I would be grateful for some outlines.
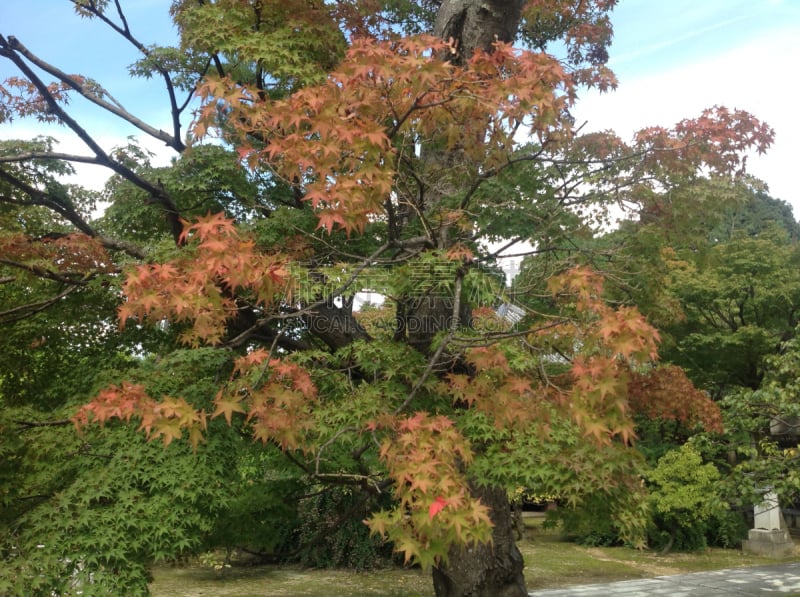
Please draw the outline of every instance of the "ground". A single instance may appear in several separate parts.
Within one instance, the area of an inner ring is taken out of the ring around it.
[[[155,570],[155,580],[151,588],[154,597],[253,597],[267,594],[273,596],[327,596],[333,594],[344,596],[433,597],[431,575],[418,569],[389,568],[360,573],[338,570],[311,570],[289,566],[234,567],[221,573],[198,565],[178,567],[161,567]],[[588,548],[564,541],[558,530],[542,530],[539,519],[526,519],[527,535],[519,544],[526,561],[525,576],[529,590],[563,587],[571,585],[601,583],[715,569],[771,564],[782,561],[743,555],[740,550],[710,549],[697,553],[672,553],[666,556],[622,547],[604,548]]]

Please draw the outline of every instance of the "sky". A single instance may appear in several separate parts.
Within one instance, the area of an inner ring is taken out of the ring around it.
[[[614,129],[624,140],[644,126],[673,124],[684,118],[697,116],[705,108],[719,105],[747,110],[776,129],[776,142],[766,156],[751,156],[747,162],[751,173],[766,182],[772,196],[788,201],[800,219],[800,192],[796,183],[800,145],[800,124],[797,75],[800,58],[800,0],[621,0],[611,16],[615,32],[609,65],[619,78],[619,89],[608,94],[584,93],[574,111],[579,123],[586,122],[584,130]],[[14,35],[32,51],[67,72],[81,73],[96,79],[133,113],[168,130],[169,117],[163,109],[165,93],[156,80],[142,87],[142,82],[128,78],[126,67],[137,58],[135,51],[98,23],[75,17],[69,0],[0,0],[0,34]],[[129,0],[124,3],[132,30],[145,43],[169,43],[176,34],[167,16],[170,0]],[[126,136],[136,134],[136,129],[119,127],[115,120],[98,115],[91,107],[73,104],[79,117],[90,117],[91,129],[105,147],[124,144]],[[33,121],[0,124],[0,138],[23,138],[45,133],[64,139],[65,130],[44,130]],[[102,184],[102,173],[85,166],[81,171],[82,180],[96,186]],[[8,61],[0,61],[0,80],[17,74]],[[165,160],[171,154],[155,141],[146,145]],[[77,142],[65,140],[60,150],[85,152]]]
[[[746,110],[775,129],[777,141],[765,156],[748,156],[748,171],[768,184],[771,195],[789,202],[793,206],[796,218],[800,218],[800,190],[797,173],[800,156],[800,122],[797,75],[800,58],[800,0],[621,0],[612,17],[615,35],[609,65],[619,78],[619,89],[609,94],[590,93],[579,99],[575,114],[579,123],[586,122],[586,130],[613,129],[625,140],[636,130],[651,125],[671,125],[685,118],[698,116],[703,109],[719,105]]]

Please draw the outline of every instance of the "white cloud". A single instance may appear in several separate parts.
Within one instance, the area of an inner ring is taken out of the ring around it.
[[[0,127],[0,139],[32,139],[38,136],[51,136],[58,142],[52,149],[57,152],[90,157],[94,154],[81,140],[67,129],[62,127],[40,125],[22,122],[16,122],[11,126]],[[109,168],[90,164],[74,163],[75,174],[64,179],[68,182],[80,185],[93,190],[101,190],[112,173]],[[172,157],[178,155],[162,142],[143,135],[138,135],[137,140],[142,147],[153,154],[152,163],[155,166],[167,165]],[[104,151],[109,152],[113,149],[127,144],[128,140],[124,133],[110,132],[92,136]]]
[[[769,184],[771,195],[785,200],[793,205],[796,215],[800,216],[800,197],[796,181],[797,143],[800,138],[800,119],[797,115],[796,92],[790,70],[798,57],[797,29],[776,30],[748,41],[744,45],[720,54],[701,57],[693,62],[664,71],[627,79],[623,75],[618,91],[604,95],[590,93],[578,101],[575,111],[579,124],[587,120],[586,130],[612,129],[626,139],[636,130],[651,125],[671,125],[684,118],[698,115],[703,109],[717,105],[747,110],[776,130],[776,142],[766,156],[752,156],[748,159],[749,171]]]

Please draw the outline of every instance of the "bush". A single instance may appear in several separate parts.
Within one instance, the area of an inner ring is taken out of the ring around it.
[[[295,536],[297,548],[296,560],[309,567],[340,567],[362,570],[374,568],[380,560],[391,556],[391,548],[385,545],[383,541],[371,535],[369,529],[362,521],[368,516],[370,506],[368,497],[361,493],[344,488],[334,487],[302,502],[299,514],[300,523]]]
[[[731,542],[737,531],[727,504],[720,498],[720,473],[713,463],[703,464],[699,453],[688,443],[677,449],[671,450],[659,459],[657,466],[646,475],[650,491],[649,503],[652,511],[652,522],[648,537],[651,547],[667,551],[671,549],[690,551],[706,548],[710,539],[714,541]]]
[[[581,545],[591,547],[610,546],[622,544],[618,526],[615,522],[611,510],[608,505],[609,501],[603,494],[587,497],[578,507],[561,507],[547,513],[546,527],[554,527],[560,522],[565,537]]]
[[[709,521],[706,534],[708,545],[717,547],[730,548],[737,548],[741,546],[741,542],[747,537],[749,527],[743,514],[737,511],[729,511],[716,516]]]
[[[593,547],[600,546],[627,545],[638,548],[644,547],[648,518],[646,497],[640,479],[628,476],[615,486],[609,486],[605,492],[597,492],[586,495],[572,505],[559,505],[558,509],[547,513],[546,526],[553,527],[560,523],[565,536],[580,544]]]
[[[652,522],[652,526],[648,534],[648,541],[651,548],[664,552],[671,551],[681,551],[686,552],[704,550],[708,545],[706,538],[707,524],[698,524],[694,526],[671,526],[674,519],[658,514],[654,514]]]

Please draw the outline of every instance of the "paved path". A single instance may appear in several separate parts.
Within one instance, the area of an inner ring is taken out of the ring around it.
[[[657,596],[680,597],[734,597],[768,595],[800,595],[800,562],[787,564],[722,570],[627,581],[605,584],[586,585],[560,589],[534,591],[529,593],[529,597],[642,597]]]

